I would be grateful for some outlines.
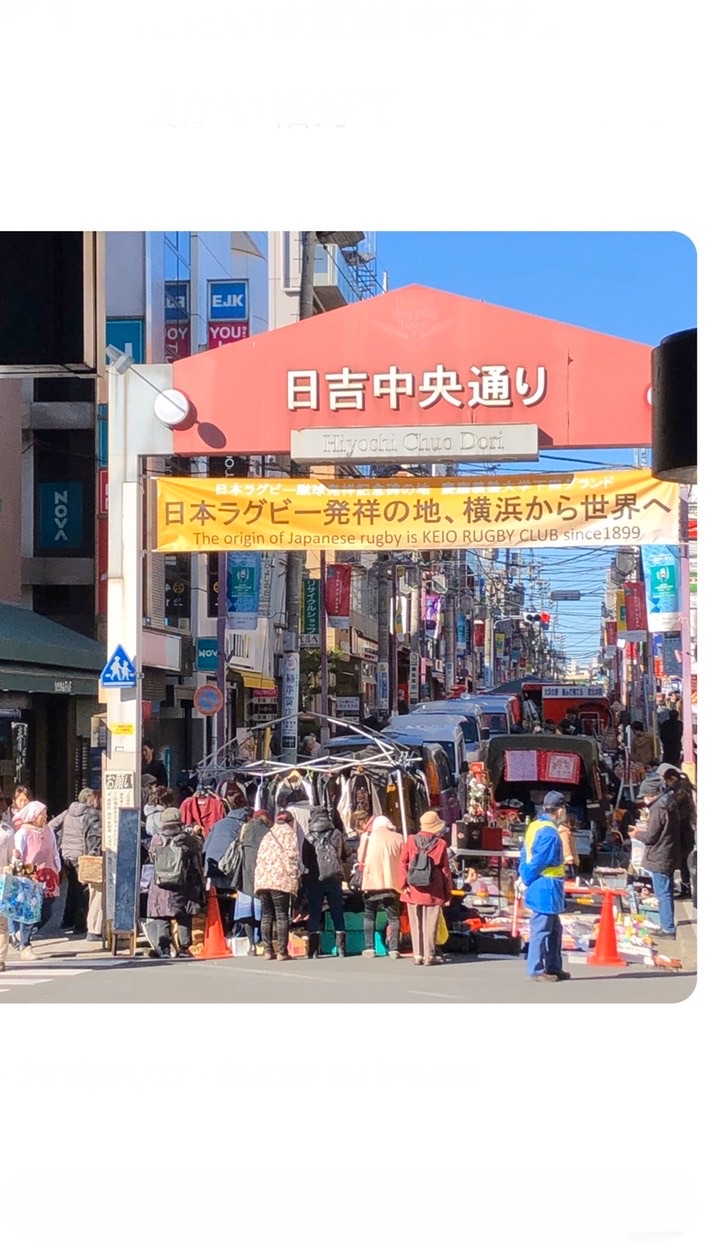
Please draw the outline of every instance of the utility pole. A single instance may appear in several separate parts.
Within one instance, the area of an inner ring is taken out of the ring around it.
[[[320,602],[319,607],[320,649],[321,665],[320,669],[321,681],[321,714],[329,716],[329,674],[327,648],[327,616],[325,600],[325,592],[327,571],[325,550],[321,549],[320,558]],[[319,740],[323,745],[328,739],[329,733],[329,726],[327,722],[322,722]]]
[[[444,630],[445,652],[444,662],[445,676],[445,696],[450,698],[452,688],[455,682],[456,660],[456,593],[449,589],[446,595],[444,619]]]
[[[296,762],[298,745],[298,722],[300,675],[300,645],[299,641],[304,553],[290,551],[288,555],[286,581],[287,614],[284,641],[284,663],[282,709],[282,756],[284,761]],[[302,236],[301,279],[299,313],[299,320],[313,316],[314,276],[316,232],[304,231]],[[321,653],[326,649],[321,623]]]

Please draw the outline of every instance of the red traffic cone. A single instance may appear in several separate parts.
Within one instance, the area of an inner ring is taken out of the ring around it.
[[[232,953],[225,939],[215,887],[212,884],[208,892],[207,909],[204,942],[201,952],[197,955],[199,959],[211,959],[232,958]]]
[[[613,893],[606,890],[604,897],[598,930],[597,943],[594,951],[587,959],[588,965],[619,967],[628,966],[627,962],[619,956],[617,946],[616,933],[613,912]]]

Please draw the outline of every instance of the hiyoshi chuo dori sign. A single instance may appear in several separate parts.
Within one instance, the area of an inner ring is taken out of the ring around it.
[[[539,544],[592,547],[626,544],[673,543],[678,537],[679,485],[655,480],[648,472],[636,470],[542,477],[532,481],[517,477],[392,480],[249,480],[181,478],[157,478],[157,552],[205,552],[213,550],[292,550],[320,547],[355,550],[506,547],[529,547]]]

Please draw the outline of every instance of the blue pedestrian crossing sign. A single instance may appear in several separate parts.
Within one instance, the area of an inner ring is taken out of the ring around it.
[[[136,686],[136,673],[134,664],[130,659],[122,645],[118,645],[109,659],[101,674],[100,684],[106,688],[131,688]]]

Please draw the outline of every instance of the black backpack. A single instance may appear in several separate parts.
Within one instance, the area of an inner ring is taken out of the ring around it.
[[[415,841],[417,849],[410,862],[407,874],[407,881],[410,886],[420,889],[425,889],[430,886],[433,869],[433,863],[429,855],[437,840],[436,836],[427,837],[415,836]]]
[[[311,834],[311,839],[315,849],[320,879],[324,880],[341,875],[341,864],[334,844],[335,834],[334,830],[329,829],[322,832],[315,832]]]

